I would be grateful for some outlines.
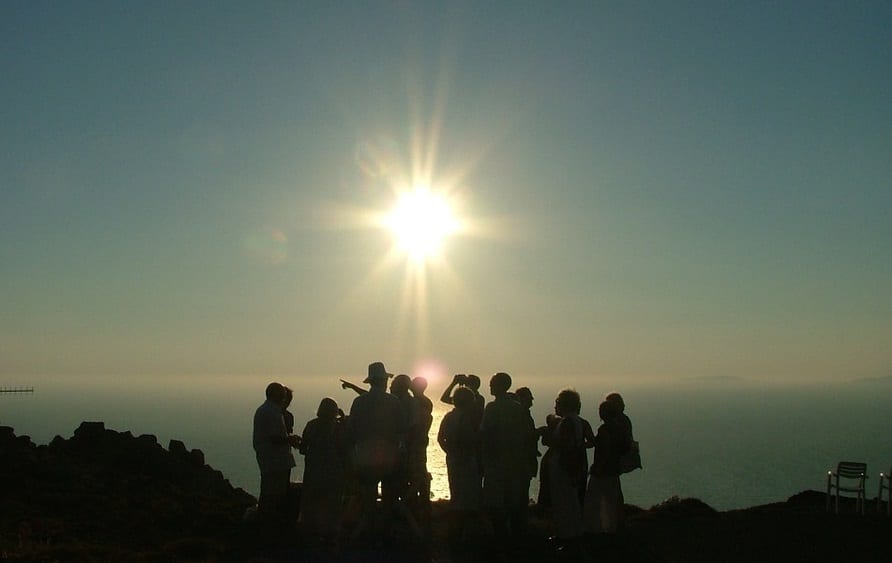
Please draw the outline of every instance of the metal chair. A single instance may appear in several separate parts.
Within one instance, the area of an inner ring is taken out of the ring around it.
[[[886,491],[886,510],[887,516],[892,515],[892,468],[888,474],[880,473],[879,482],[879,490],[877,500],[877,512],[880,512],[883,500],[883,492]]]
[[[826,509],[829,513],[832,493],[835,489],[835,513],[839,514],[839,497],[842,492],[852,492],[857,494],[856,511],[863,515],[865,502],[865,482],[867,478],[867,463],[843,461],[838,464],[835,472],[831,470],[827,472],[827,486]],[[841,479],[847,480],[841,483]]]

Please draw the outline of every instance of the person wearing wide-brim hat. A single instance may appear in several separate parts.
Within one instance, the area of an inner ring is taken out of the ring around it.
[[[363,381],[363,383],[371,383],[372,379],[378,379],[383,378],[386,386],[386,380],[393,377],[393,374],[387,372],[382,362],[375,362],[369,365],[369,374]],[[367,393],[368,389],[363,388],[357,385],[343,379],[341,379],[342,389],[350,389],[361,395]]]
[[[365,526],[379,524],[383,529],[378,531],[388,532],[395,504],[398,486],[397,479],[401,451],[404,447],[406,436],[406,422],[399,399],[387,392],[387,381],[390,376],[382,362],[374,362],[368,365],[368,374],[364,382],[370,385],[368,392],[360,395],[353,400],[348,419],[350,443],[352,448],[353,462],[360,491],[363,512],[362,518],[353,536],[361,534]],[[375,511],[378,483],[381,483],[383,509],[383,518],[375,518]]]
[[[362,383],[368,383],[370,384],[374,382],[382,381],[386,383],[387,379],[393,377],[393,374],[387,372],[383,362],[374,362],[368,365],[368,374]]]

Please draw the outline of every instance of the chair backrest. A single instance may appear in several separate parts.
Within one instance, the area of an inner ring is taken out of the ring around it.
[[[863,475],[866,475],[867,469],[867,464],[860,462],[853,462],[843,461],[838,464],[836,473],[841,477],[850,478],[859,478]]]

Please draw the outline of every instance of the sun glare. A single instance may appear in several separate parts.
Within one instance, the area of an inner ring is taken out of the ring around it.
[[[419,263],[439,254],[445,238],[457,230],[458,224],[446,200],[441,196],[423,187],[417,187],[411,191],[401,194],[395,207],[388,217],[387,224],[394,235],[398,247]]]

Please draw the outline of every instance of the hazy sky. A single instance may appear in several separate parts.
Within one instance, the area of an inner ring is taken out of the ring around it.
[[[370,360],[383,359],[393,371],[407,371],[418,360],[435,358],[452,371],[525,375],[653,377],[749,377],[768,380],[841,379],[892,375],[892,2],[210,2],[1,2],[0,13],[0,375],[57,374],[359,374]],[[440,259],[419,266],[392,253],[393,236],[367,219],[393,207],[397,191],[424,180],[450,200],[465,229],[445,241]]]

